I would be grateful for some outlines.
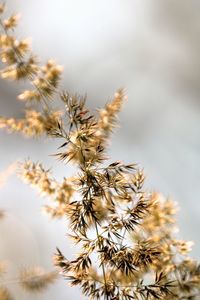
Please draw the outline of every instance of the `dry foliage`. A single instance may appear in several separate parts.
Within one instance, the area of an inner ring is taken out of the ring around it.
[[[6,287],[0,286],[0,299],[3,300],[13,300],[13,298],[10,293],[8,289]]]
[[[50,284],[54,283],[56,278],[58,277],[58,273],[53,271],[52,272],[48,272],[44,271],[41,267],[35,267],[35,266],[31,268],[26,268],[22,270],[21,270],[19,278],[20,283],[23,288],[28,291],[33,292],[39,292],[45,290]]]
[[[18,16],[12,16],[6,20],[1,20],[2,33],[0,37],[1,58],[6,67],[1,71],[2,78],[16,80],[27,80],[33,87],[23,92],[18,96],[19,100],[29,104],[33,101],[37,103],[39,111],[27,110],[24,119],[18,120],[2,117],[0,121],[1,127],[5,127],[12,131],[18,131],[27,136],[33,136],[45,133],[51,138],[58,138],[60,142],[59,150],[53,155],[65,163],[72,162],[79,168],[77,174],[68,179],[64,178],[62,182],[56,181],[49,170],[45,169],[40,163],[34,163],[29,160],[21,165],[21,175],[24,180],[39,190],[41,194],[49,196],[51,203],[44,209],[53,217],[67,217],[69,221],[69,234],[75,244],[80,244],[81,252],[71,261],[67,260],[58,248],[55,258],[55,264],[70,283],[81,287],[82,293],[90,299],[123,300],[160,299],[164,300],[179,299],[200,299],[200,269],[199,264],[188,256],[191,246],[191,242],[177,240],[174,232],[176,208],[173,201],[163,199],[161,195],[156,193],[150,194],[144,190],[144,173],[134,164],[127,164],[120,161],[107,162],[106,150],[110,134],[117,123],[117,115],[121,109],[125,98],[123,90],[119,90],[111,101],[96,114],[91,114],[85,104],[85,98],[59,91],[58,86],[62,68],[51,60],[41,67],[36,56],[32,54],[27,40],[18,41],[13,35],[13,28],[17,25]],[[63,102],[63,110],[62,114],[53,110],[53,100],[55,96]],[[29,281],[22,280],[26,287],[37,286],[40,290],[40,283],[29,284]]]
[[[58,272],[53,271],[49,272],[45,271],[40,267],[36,266],[24,268],[21,270],[19,270],[19,276],[13,279],[8,280],[6,276],[8,272],[8,263],[0,258],[0,300],[14,300],[15,298],[9,290],[9,284],[18,284],[25,290],[32,293],[36,292],[40,292],[48,288],[48,286],[55,282],[58,276]],[[16,163],[13,163],[3,172],[0,173],[0,189],[5,185],[8,178],[14,171],[16,168]],[[6,213],[0,209],[0,220],[6,217]]]

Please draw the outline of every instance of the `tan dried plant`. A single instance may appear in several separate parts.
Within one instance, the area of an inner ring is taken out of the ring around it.
[[[10,284],[17,284],[26,291],[32,293],[42,292],[48,288],[51,284],[55,282],[58,277],[58,271],[49,271],[51,272],[46,271],[40,267],[36,266],[28,267],[21,269],[17,277],[12,279],[8,279],[9,274],[8,262],[0,258],[0,300],[12,300],[16,299],[12,294],[10,290]],[[0,189],[5,185],[7,181],[9,176],[15,171],[16,167],[16,163],[13,163],[7,167],[4,171],[0,172]],[[0,221],[5,218],[6,218],[7,214],[4,210],[0,209]]]
[[[12,300],[16,299],[15,295],[12,294],[10,290],[10,285],[17,284],[25,291],[29,293],[38,293],[43,291],[47,289],[51,284],[55,282],[58,277],[58,272],[54,271],[45,271],[43,268],[36,266],[24,268],[21,270],[19,270],[19,274],[16,278],[10,279],[4,278],[5,274],[7,273],[7,269],[4,262],[0,261],[0,295],[0,300],[8,300],[12,299]]]
[[[18,99],[30,104],[34,101],[38,106],[39,111],[27,110],[24,119],[18,120],[2,117],[0,121],[1,126],[13,131],[18,131],[27,136],[32,136],[44,134],[51,138],[56,138],[60,140],[59,151],[53,155],[65,163],[74,163],[78,169],[78,173],[69,178],[64,178],[60,183],[55,179],[49,169],[45,169],[41,163],[34,163],[29,160],[21,165],[21,176],[28,183],[38,189],[40,193],[50,198],[51,202],[44,209],[53,217],[59,218],[67,216],[69,225],[69,235],[75,244],[79,244],[80,251],[71,262],[58,249],[54,258],[55,264],[60,270],[63,275],[71,284],[80,286],[82,293],[90,299],[123,300],[147,300],[160,299],[164,300],[179,299],[200,299],[200,269],[199,264],[188,256],[191,249],[191,242],[187,242],[177,239],[174,232],[176,221],[176,207],[173,201],[164,199],[159,193],[149,194],[144,188],[144,175],[142,170],[135,164],[118,161],[108,162],[106,151],[110,135],[117,123],[117,115],[121,109],[125,98],[123,90],[117,91],[112,99],[105,107],[94,114],[90,113],[85,104],[85,98],[59,90],[59,82],[62,68],[50,60],[43,66],[39,65],[37,57],[31,53],[31,49],[26,40],[18,41],[13,35],[13,29],[18,22],[16,15],[1,21],[2,33],[0,38],[1,58],[6,67],[1,72],[2,78],[16,80],[26,80],[33,86],[19,95]],[[63,113],[55,112],[53,108],[55,98],[59,98],[63,103]],[[3,14],[3,5],[0,10]]]

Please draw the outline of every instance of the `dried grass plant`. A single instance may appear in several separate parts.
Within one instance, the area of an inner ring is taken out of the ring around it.
[[[20,165],[22,178],[29,184],[38,189],[41,194],[50,197],[50,204],[45,207],[45,211],[55,218],[67,217],[69,225],[69,235],[75,244],[79,244],[81,250],[70,262],[58,248],[53,260],[63,275],[73,286],[78,285],[89,299],[124,300],[160,299],[164,300],[179,299],[200,299],[200,269],[199,264],[188,256],[192,243],[177,239],[174,231],[176,224],[176,205],[169,199],[164,199],[159,193],[149,194],[143,186],[145,178],[142,170],[135,164],[118,161],[108,162],[107,153],[108,142],[111,134],[118,121],[117,116],[121,109],[125,98],[123,90],[117,91],[112,100],[96,113],[92,114],[86,107],[85,98],[73,95],[59,89],[59,81],[63,69],[50,59],[43,67],[32,53],[27,40],[17,40],[13,34],[13,30],[18,23],[18,16],[13,15],[7,19],[1,18],[0,23],[2,31],[0,38],[1,59],[5,66],[1,73],[1,77],[10,80],[26,80],[30,85],[30,89],[25,90],[18,96],[19,100],[28,104],[24,118],[19,120],[1,117],[0,126],[9,130],[20,132],[26,136],[37,136],[45,134],[50,138],[60,139],[60,146],[58,152],[53,155],[65,163],[74,163],[78,169],[77,173],[70,178],[64,178],[60,183],[55,179],[50,170],[45,169],[41,163],[35,163],[29,160]],[[54,99],[60,99],[63,103],[63,112],[54,111]],[[33,102],[38,107],[37,111],[30,108]],[[1,5],[0,11],[3,15],[4,5]]]
[[[8,269],[9,262],[1,259],[0,257],[0,300],[12,300],[17,299],[12,294],[10,290],[10,284],[17,284],[26,291],[32,293],[42,292],[43,291],[58,278],[58,272],[54,271],[47,272],[42,268],[38,266],[27,267],[19,270],[18,273],[19,273],[17,277],[8,279],[9,273],[9,267]],[[16,163],[14,163],[9,166],[4,171],[0,173],[0,189],[5,185],[7,181],[9,176],[15,171],[16,167]],[[4,210],[0,209],[0,221],[7,217],[7,213]],[[0,225],[1,227],[1,222]]]

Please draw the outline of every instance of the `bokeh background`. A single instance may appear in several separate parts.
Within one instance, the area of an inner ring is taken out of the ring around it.
[[[109,153],[113,159],[139,163],[144,168],[147,179],[146,187],[153,191],[160,191],[167,197],[171,197],[177,201],[180,208],[178,219],[180,229],[179,236],[184,239],[193,240],[195,244],[192,254],[198,260],[200,249],[199,233],[200,223],[200,75],[200,2],[196,0],[83,0],[7,0],[8,12],[21,12],[22,18],[16,34],[20,37],[32,37],[33,50],[44,62],[49,58],[55,58],[58,63],[64,66],[63,88],[69,91],[88,95],[88,106],[93,109],[103,106],[111,97],[117,88],[124,87],[129,98],[120,117],[121,126],[113,137]],[[13,175],[0,191],[0,208],[7,210],[7,216],[0,224],[0,259],[6,259],[10,262],[9,267],[11,279],[20,267],[38,264],[50,270],[52,266],[51,258],[57,245],[68,256],[72,256],[74,250],[66,238],[67,227],[64,221],[50,221],[48,217],[41,213],[41,207],[46,201],[42,199],[32,190]],[[9,135],[1,130],[0,135],[0,172],[17,160],[29,157],[35,161],[43,161],[46,166],[52,168],[58,179],[74,172],[70,166],[64,166],[48,155],[55,152],[55,144],[45,139],[26,139],[16,134]],[[18,289],[14,284],[9,284],[18,299],[42,299],[46,300],[83,299],[78,289],[67,287],[65,281],[61,280],[44,293],[32,296]],[[20,89],[18,85],[0,80],[0,115],[20,117],[23,113],[23,107],[15,98]]]

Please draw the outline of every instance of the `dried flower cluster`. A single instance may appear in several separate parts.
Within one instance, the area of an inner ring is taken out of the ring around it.
[[[36,292],[40,292],[46,289],[50,285],[55,282],[59,274],[55,271],[48,272],[39,267],[36,266],[24,268],[19,271],[18,277],[11,279],[7,279],[7,273],[9,273],[8,263],[0,258],[0,300],[13,300],[16,298],[12,294],[9,289],[9,284],[19,284],[22,288],[28,292],[34,293]],[[11,175],[16,167],[15,163],[9,166],[4,172],[0,173],[0,188],[5,184],[5,180]],[[6,215],[4,211],[0,209],[0,220],[6,217]]]
[[[53,60],[49,60],[44,66],[40,66],[37,58],[31,52],[29,39],[17,40],[13,35],[13,28],[17,25],[19,17],[18,15],[14,15],[3,21],[1,17],[5,9],[5,5],[0,5],[0,25],[1,29],[0,40],[0,57],[5,67],[1,72],[1,77],[5,79],[16,80],[26,80],[30,85],[30,89],[22,92],[18,97],[19,100],[23,101],[27,104],[31,102],[40,102],[40,103],[44,109],[42,113],[33,109],[26,110],[24,118],[18,120],[11,118],[0,117],[0,128],[6,127],[13,132],[21,132],[26,136],[34,136],[43,134],[45,132],[55,124],[61,113],[57,111],[50,112],[49,110],[48,103],[57,92],[57,88],[62,69],[61,66],[57,65]]]
[[[5,21],[1,21],[3,32],[0,43],[2,61],[8,66],[1,72],[2,77],[17,80],[26,78],[33,86],[33,90],[24,91],[18,98],[27,102],[35,100],[41,109],[40,113],[28,111],[24,120],[1,119],[1,127],[19,131],[26,135],[36,135],[46,132],[49,137],[60,139],[61,146],[55,156],[64,163],[73,162],[78,168],[78,173],[69,179],[64,178],[62,182],[57,182],[53,177],[50,171],[45,169],[41,164],[28,161],[21,165],[21,175],[25,181],[37,188],[44,195],[51,199],[51,204],[44,208],[53,217],[67,217],[69,222],[69,235],[75,244],[79,244],[81,250],[72,261],[67,260],[59,249],[55,256],[55,265],[59,267],[64,277],[73,285],[80,285],[82,293],[91,299],[122,300],[147,300],[160,299],[164,300],[179,299],[200,299],[200,268],[197,262],[188,257],[192,243],[176,239],[174,234],[176,207],[170,199],[165,200],[158,193],[150,194],[144,190],[144,173],[134,164],[125,164],[121,161],[107,162],[106,150],[111,133],[117,122],[117,115],[123,104],[125,98],[123,90],[119,90],[108,104],[95,115],[91,114],[85,105],[85,98],[70,95],[65,92],[59,92],[58,83],[60,78],[61,68],[50,60],[44,67],[39,67],[26,41],[17,41],[9,32],[17,24],[17,17],[13,16]],[[65,106],[62,115],[54,112],[50,101],[56,93]]]
[[[23,269],[20,273],[19,279],[20,281],[21,286],[26,290],[30,292],[35,292],[35,291],[39,292],[47,288],[50,284],[54,283],[56,279],[58,276],[57,272],[53,271],[52,272],[48,272],[44,271],[41,267],[37,267],[33,266],[35,267]]]
[[[58,276],[58,273],[54,271],[48,272],[47,272],[40,267],[35,266],[20,270],[19,273],[18,277],[17,277],[13,279],[6,280],[8,279],[4,279],[4,276],[7,271],[6,264],[2,261],[0,261],[0,300],[10,300],[10,299],[14,300],[16,298],[12,294],[9,289],[9,285],[12,284],[17,284],[26,291],[30,293],[36,293],[41,292],[48,288],[52,283],[54,283]]]

